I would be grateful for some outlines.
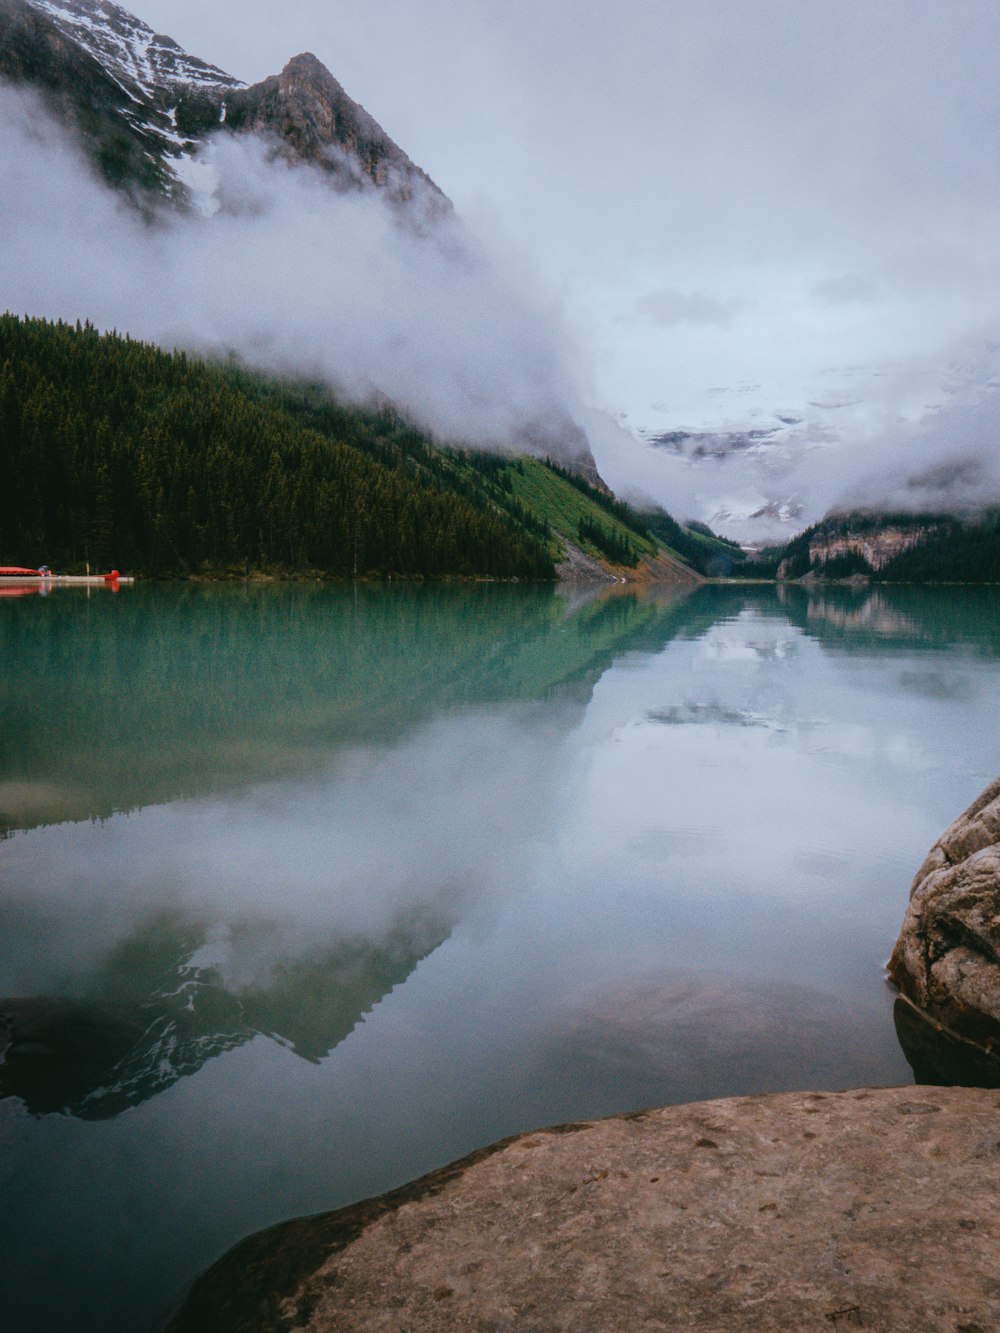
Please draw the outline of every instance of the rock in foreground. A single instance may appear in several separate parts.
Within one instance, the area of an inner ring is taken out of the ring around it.
[[[781,1094],[696,1103],[527,1134],[497,1145],[391,1193],[337,1212],[284,1224],[246,1240],[199,1281],[172,1327],[173,1333],[386,1330],[518,1330],[713,1330],[872,1329],[916,1333],[983,1333],[1000,1325],[1000,1094],[979,1089],[906,1087],[827,1094]]]
[[[932,848],[913,881],[908,909],[888,970],[902,997],[897,1006],[897,1031],[919,1079],[1000,1087],[1000,778],[958,818]]]

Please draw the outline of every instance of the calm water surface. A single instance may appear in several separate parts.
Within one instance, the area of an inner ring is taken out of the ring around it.
[[[244,1234],[292,1215],[332,1208],[396,1185],[498,1137],[546,1123],[730,1093],[908,1081],[882,977],[914,872],[929,844],[1000,768],[1000,601],[996,592],[952,589],[825,593],[721,588],[571,599],[540,589],[136,589],[0,602],[0,1047],[0,1326],[14,1333],[131,1333],[158,1328],[191,1278]]]

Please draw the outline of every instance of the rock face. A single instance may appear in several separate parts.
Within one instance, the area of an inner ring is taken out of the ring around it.
[[[904,528],[890,523],[871,531],[856,533],[847,532],[832,534],[821,531],[809,542],[809,559],[812,566],[821,566],[830,561],[849,555],[859,555],[874,570],[879,571],[894,557],[922,543],[936,529],[928,525]]]
[[[66,10],[61,24],[49,9],[19,0],[0,0],[0,79],[9,84],[30,89],[39,94],[56,118],[72,127],[105,179],[136,197],[162,195],[178,199],[180,187],[168,168],[169,157],[180,150],[172,144],[170,119],[150,89],[142,87],[126,73],[121,58],[113,60],[108,51],[92,41],[85,43],[71,20],[82,16]],[[233,82],[218,70],[220,80]]]
[[[932,848],[914,879],[907,913],[888,970],[901,995],[897,1008],[897,1026],[908,1056],[916,1069],[946,1082],[963,1082],[992,1087],[1000,1086],[1000,782],[999,778],[956,820]]]
[[[419,192],[428,206],[440,212],[450,211],[450,204],[426,174],[422,172],[358,103],[354,102],[323,64],[309,52],[290,59],[281,74],[230,94],[226,100],[226,125],[229,130],[275,135],[289,158],[310,161],[347,184],[361,184],[365,179],[386,190],[397,203],[410,203]]]
[[[1000,1326],[1000,1094],[974,1089],[911,1087],[826,1094],[786,1094],[697,1103],[542,1131],[507,1140],[392,1193],[334,1213],[290,1222],[248,1239],[198,1281],[170,1333],[278,1333],[349,1333],[356,1330],[518,1330],[709,1330],[713,1333],[864,1328],[902,1333],[982,1333]]]
[[[655,556],[642,555],[635,567],[613,566],[601,562],[584,552],[564,534],[560,533],[566,553],[564,559],[556,565],[556,573],[561,584],[603,584],[619,582],[630,584],[642,583],[697,584],[704,582],[703,577],[679,560],[662,550]],[[585,473],[587,460],[578,469]]]
[[[157,33],[111,0],[0,0],[0,79],[39,93],[58,119],[72,126],[104,177],[146,207],[159,198],[190,203],[184,168],[212,134],[253,133],[266,135],[286,157],[322,167],[341,188],[377,186],[399,205],[419,198],[422,216],[431,218],[451,212],[450,202],[313,55],[302,54],[289,61],[282,73],[249,87],[220,69],[186,53],[172,38]]]
[[[874,511],[834,512],[790,541],[775,574],[779,581],[841,581],[853,576],[880,574],[898,558],[954,527],[954,523],[929,516],[879,514]]]

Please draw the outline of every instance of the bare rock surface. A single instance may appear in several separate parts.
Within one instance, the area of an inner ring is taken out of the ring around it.
[[[520,1135],[384,1196],[329,1214],[289,1222],[247,1239],[198,1282],[171,1327],[174,1333],[387,1330],[629,1331],[690,1329],[708,1333],[866,1328],[911,1333],[984,1333],[1000,1324],[1000,1094],[982,1089],[909,1087],[834,1093],[790,1093],[694,1103]]]
[[[664,583],[698,584],[704,582],[703,577],[688,566],[662,549],[654,556],[642,555],[635,566],[619,566],[592,557],[560,533],[565,550],[564,559],[556,564],[557,579],[563,583]]]
[[[414,164],[365,109],[349,97],[341,85],[314,54],[306,52],[291,59],[280,74],[226,95],[226,129],[274,136],[290,161],[307,160],[346,184],[360,184],[365,180],[387,190],[394,202],[405,205],[420,195],[430,217],[450,214],[452,205],[430,178]]]
[[[909,1058],[920,1076],[925,1072],[942,1080],[1000,1086],[1000,782],[999,778],[955,821],[932,848],[913,881],[907,913],[888,970],[902,997],[897,1009],[897,1026]]]

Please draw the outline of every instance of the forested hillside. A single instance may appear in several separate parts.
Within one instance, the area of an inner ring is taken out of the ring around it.
[[[1000,583],[1000,512],[990,511],[974,521],[947,520],[920,545],[901,553],[885,566],[881,574],[882,580],[896,582],[945,582]]]
[[[817,581],[836,581],[859,577],[881,583],[1000,583],[1000,510],[987,509],[974,516],[959,517],[938,513],[838,513],[829,515],[782,547],[766,548],[733,570],[734,576],[792,581],[806,577]]]
[[[271,383],[93,329],[0,316],[0,434],[5,472],[0,493],[0,562],[50,565],[70,571],[89,565],[159,575],[260,571],[374,575],[553,578],[553,562],[543,530],[531,531],[512,504],[505,509],[467,483],[448,460],[393,413],[338,408],[315,389]]]
[[[22,318],[0,315],[0,439],[5,480],[0,490],[0,563],[52,566],[66,573],[105,567],[160,577],[313,574],[338,577],[460,577],[551,580],[569,542],[598,560],[625,571],[681,547],[689,565],[700,567],[683,546],[690,535],[665,514],[643,515],[554,461],[439,447],[391,408],[363,409],[342,405],[321,384],[267,378],[234,364],[206,363],[86,326]]]

